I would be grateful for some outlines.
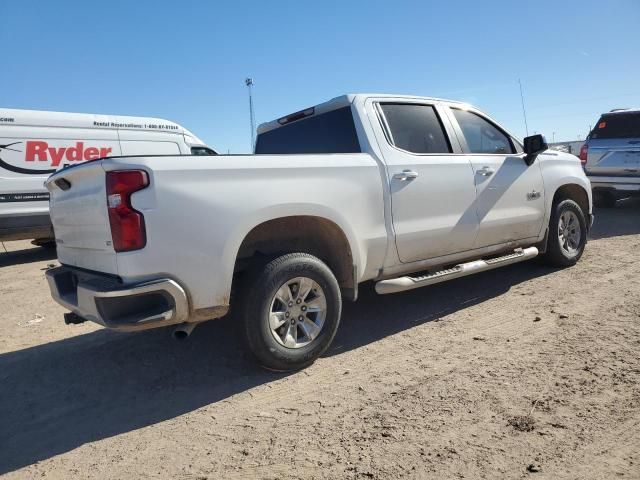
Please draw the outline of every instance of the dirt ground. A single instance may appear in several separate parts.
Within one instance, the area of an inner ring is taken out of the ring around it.
[[[591,479],[640,478],[640,201],[627,201],[614,210],[600,210],[585,255],[576,268],[557,270],[529,262],[423,289],[377,297],[371,284],[362,285],[360,301],[345,306],[342,326],[330,351],[310,368],[290,375],[268,373],[257,367],[243,351],[230,319],[203,324],[185,343],[172,340],[169,329],[122,335],[88,324],[64,326],[61,309],[51,299],[42,273],[55,259],[51,252],[23,242],[5,243],[8,253],[0,253],[0,471],[8,478],[84,478],[291,479],[504,478]]]

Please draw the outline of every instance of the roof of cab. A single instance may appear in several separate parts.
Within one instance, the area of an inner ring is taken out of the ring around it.
[[[43,127],[64,127],[98,129],[140,130],[170,133],[191,134],[187,130],[178,124],[164,119],[155,118],[97,114],[76,113],[0,108],[0,126],[5,125]]]
[[[454,104],[472,106],[463,102],[433,97],[428,97],[408,95],[392,94],[360,93],[355,94],[345,94],[334,98],[314,106],[303,109],[297,112],[291,113],[272,121],[266,122],[259,125],[257,131],[258,134],[264,133],[284,125],[279,122],[287,117],[302,112],[311,108],[314,109],[313,115],[324,113],[353,104],[358,99],[362,99],[370,97],[391,99],[414,100],[419,100],[443,102]]]

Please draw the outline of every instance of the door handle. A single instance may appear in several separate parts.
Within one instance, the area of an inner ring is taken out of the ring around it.
[[[412,180],[418,177],[419,174],[417,172],[410,170],[404,170],[400,173],[393,174],[393,178],[402,181],[407,181]]]
[[[486,177],[493,175],[495,172],[496,171],[492,168],[487,166],[484,166],[484,167],[478,170],[477,173],[483,176],[487,176]]]

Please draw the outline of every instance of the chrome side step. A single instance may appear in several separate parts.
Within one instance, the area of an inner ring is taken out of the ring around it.
[[[538,255],[538,249],[535,247],[529,247],[525,249],[520,248],[513,251],[513,253],[498,257],[485,260],[478,260],[457,265],[451,268],[420,276],[415,277],[407,276],[378,281],[375,286],[376,293],[385,294],[400,292],[438,283],[457,278],[489,270],[534,258]]]

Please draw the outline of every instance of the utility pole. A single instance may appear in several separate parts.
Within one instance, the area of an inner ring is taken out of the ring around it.
[[[523,93],[522,84],[520,79],[518,79],[520,90],[521,99],[523,114],[525,126],[526,134],[528,137],[528,128],[524,100]]]
[[[253,78],[246,78],[245,83],[248,89],[249,100],[250,120],[251,144],[251,152],[253,152],[255,144],[255,122],[253,102],[252,96]]]

